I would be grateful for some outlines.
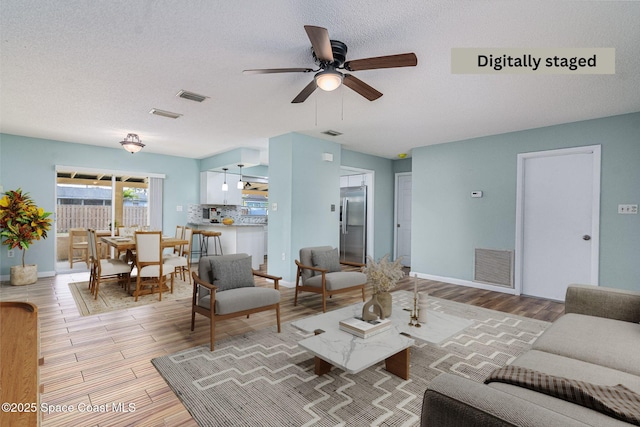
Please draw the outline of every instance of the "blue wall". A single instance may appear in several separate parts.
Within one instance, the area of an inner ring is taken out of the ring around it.
[[[278,203],[278,211],[269,210],[268,271],[273,274],[281,275],[285,281],[295,281],[295,265],[293,260],[299,258],[299,249],[303,247],[325,245],[339,247],[340,167],[346,166],[374,171],[374,257],[379,258],[392,251],[393,237],[393,193],[394,177],[392,160],[341,149],[340,145],[334,142],[293,133],[269,139],[269,203]],[[333,153],[333,162],[322,161],[322,153]],[[335,205],[335,211],[331,212],[331,205]]]
[[[199,174],[200,168],[198,160],[141,152],[133,155],[120,148],[107,148],[42,139],[31,138],[5,134],[0,134],[0,183],[6,192],[19,187],[31,194],[36,203],[47,211],[55,212],[56,165],[160,174],[165,174],[163,193],[163,230],[171,235],[176,225],[187,223],[188,204],[199,203]],[[26,262],[38,264],[39,274],[52,274],[55,269],[54,249],[55,245],[55,234],[52,230],[47,239],[35,242],[26,255]],[[10,266],[19,264],[20,260],[19,253],[12,259],[7,258],[7,249],[0,250],[0,275],[4,276],[9,274]],[[183,212],[176,212],[177,206],[183,206]]]
[[[412,270],[420,273],[469,281],[473,279],[474,247],[514,250],[515,245],[516,191],[516,161],[518,153],[591,145],[602,145],[600,236],[600,285],[640,290],[640,215],[617,215],[617,204],[640,204],[640,113],[630,114],[480,138],[413,149],[412,244]],[[484,197],[480,199],[469,198],[472,190],[484,190]]]

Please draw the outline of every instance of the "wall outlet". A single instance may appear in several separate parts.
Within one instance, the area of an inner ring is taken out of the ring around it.
[[[283,252],[281,256],[282,257],[282,261],[285,261],[286,260],[286,256],[284,252]]]
[[[273,211],[277,211],[278,209],[278,204],[274,202],[273,204],[272,202],[272,205],[271,210]]]
[[[638,205],[636,204],[619,204],[618,207],[618,214],[638,214]]]
[[[183,210],[183,206],[181,205],[177,205],[176,207],[176,211],[178,212],[182,212]]]
[[[7,254],[8,258],[12,258],[15,257],[15,250],[11,249],[12,250],[8,250]]]

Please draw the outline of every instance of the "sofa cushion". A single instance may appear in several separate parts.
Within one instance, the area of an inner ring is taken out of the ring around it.
[[[329,272],[337,272],[341,271],[341,267],[339,257],[339,252],[337,248],[329,250],[312,250],[312,258],[313,266],[326,270]],[[315,275],[321,275],[321,273],[314,271]]]
[[[516,358],[511,364],[535,370],[551,375],[559,376],[601,385],[614,385],[621,384],[635,392],[640,394],[640,377],[613,369],[543,351],[531,350]],[[500,383],[489,383],[490,387],[523,399],[529,401],[532,405],[536,405],[561,414],[589,425],[606,426],[624,426],[628,424],[585,407],[524,388],[512,385]]]
[[[633,323],[579,314],[566,314],[551,325],[545,332],[533,345],[533,349],[556,354],[633,374],[640,375],[640,324]]]
[[[211,272],[213,280],[211,283],[218,287],[218,291],[225,291],[231,289],[246,287],[251,287],[255,286],[251,264],[251,256],[242,253],[243,256],[235,257],[231,255],[211,257],[209,261],[211,265]]]
[[[325,276],[327,290],[332,291],[343,289],[367,283],[367,279],[365,273],[345,271],[346,272],[339,272],[327,273]],[[318,275],[310,278],[305,283],[305,285],[321,288],[322,284],[322,275]]]
[[[258,287],[246,287],[242,288],[231,289],[223,292],[216,292],[215,311],[217,315],[221,315],[277,304],[280,300],[280,292],[274,289]],[[207,295],[198,301],[198,305],[207,309],[210,307],[210,295]]]

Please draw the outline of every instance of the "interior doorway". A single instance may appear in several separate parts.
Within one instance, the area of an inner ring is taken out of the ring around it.
[[[408,172],[406,173],[397,173],[395,179],[395,222],[396,226],[394,231],[395,249],[395,254],[394,259],[401,257],[401,264],[406,267],[411,267],[411,228],[412,174]]]
[[[341,167],[340,188],[366,186],[366,205],[365,212],[366,216],[365,247],[365,255],[374,255],[374,222],[375,214],[374,207],[375,187],[374,189],[375,176],[374,171],[364,169],[347,167]],[[339,231],[342,231],[342,223]]]
[[[598,285],[600,185],[600,145],[522,154],[518,155],[516,238],[516,287],[522,294],[564,301],[567,287],[571,282]]]

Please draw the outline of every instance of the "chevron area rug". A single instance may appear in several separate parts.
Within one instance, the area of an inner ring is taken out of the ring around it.
[[[352,376],[337,368],[322,376],[314,375],[314,357],[297,346],[297,341],[307,336],[289,324],[284,324],[280,334],[273,328],[252,332],[216,342],[216,350],[210,353],[208,344],[151,360],[153,364],[183,403],[200,426],[414,426],[419,423],[423,393],[430,381],[442,372],[451,372],[480,382],[493,370],[504,365],[529,348],[550,323],[430,297],[430,309],[473,320],[473,325],[439,344],[421,344],[411,348],[410,380],[404,380],[386,371],[383,362]]]

